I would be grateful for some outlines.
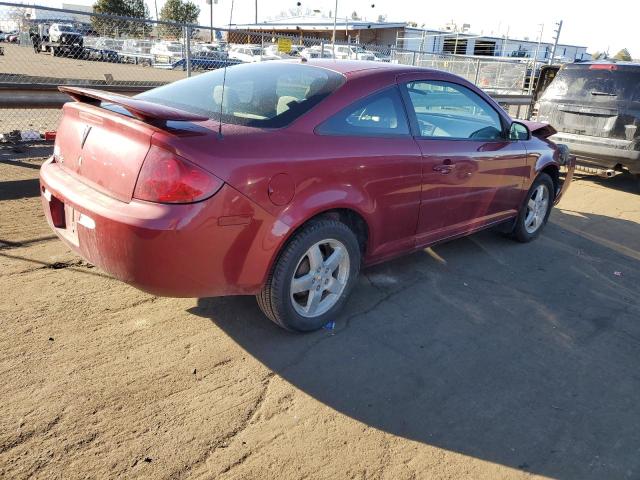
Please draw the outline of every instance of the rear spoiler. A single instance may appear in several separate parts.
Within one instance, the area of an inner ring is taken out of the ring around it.
[[[119,94],[112,93],[99,90],[78,87],[60,86],[57,88],[62,92],[67,94],[78,102],[99,106],[103,102],[121,106],[139,120],[149,123],[155,123],[159,121],[163,123],[167,121],[204,121],[210,119],[206,116],[195,114],[163,105],[142,100]]]
[[[557,131],[554,127],[547,123],[536,122],[523,120],[517,120],[526,125],[529,129],[532,135],[539,138],[546,138],[551,136],[557,133]]]

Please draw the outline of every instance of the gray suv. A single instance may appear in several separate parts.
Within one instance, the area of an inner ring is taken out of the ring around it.
[[[539,101],[538,110],[538,120],[550,123],[559,133],[549,138],[557,143],[566,144],[577,158],[578,164],[603,176],[612,176],[625,171],[635,174],[640,180],[640,64],[627,62],[587,62],[566,65],[562,67]]]

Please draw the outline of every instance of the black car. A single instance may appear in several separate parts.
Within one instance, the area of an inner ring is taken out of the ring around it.
[[[576,155],[579,164],[587,169],[604,176],[612,176],[625,171],[640,176],[640,64],[628,62],[586,62],[564,65],[540,99],[538,107],[538,120],[549,123],[559,132],[551,138],[554,142],[568,145],[572,153]]]

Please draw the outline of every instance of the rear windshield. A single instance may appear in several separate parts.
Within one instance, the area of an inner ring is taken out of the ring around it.
[[[605,102],[614,100],[635,101],[640,101],[640,69],[618,69],[612,70],[599,68],[594,69],[591,65],[578,68],[568,68],[562,69],[543,95],[542,100],[585,100],[590,102]]]
[[[316,67],[289,63],[264,62],[253,64],[243,64],[227,68],[225,87],[223,92],[224,69],[219,69],[148,91],[137,96],[137,98],[153,102],[218,119],[222,113],[222,122],[265,128],[277,128],[285,126],[309,110],[338,88],[344,81],[344,77],[336,72]]]

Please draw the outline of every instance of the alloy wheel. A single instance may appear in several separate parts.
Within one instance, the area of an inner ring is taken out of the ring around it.
[[[527,233],[532,234],[536,232],[542,225],[546,217],[549,205],[550,194],[547,186],[543,184],[539,184],[532,192],[528,200],[524,223]]]
[[[301,258],[298,263],[291,280],[290,293],[293,306],[297,313],[303,317],[312,318],[322,315],[328,311],[337,303],[345,288],[349,279],[350,261],[348,250],[342,242],[334,239],[326,239],[312,245]]]

